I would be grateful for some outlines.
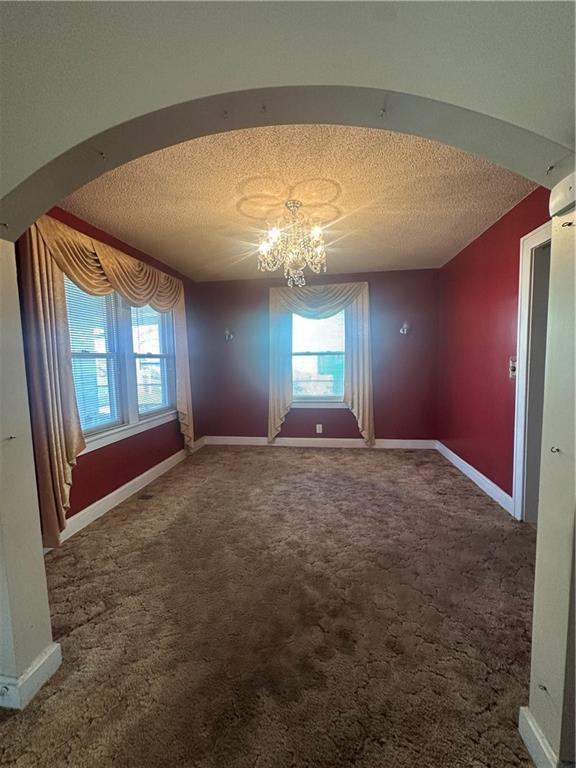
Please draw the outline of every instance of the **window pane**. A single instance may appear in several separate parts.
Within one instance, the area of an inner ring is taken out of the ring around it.
[[[118,389],[118,359],[101,357],[81,357],[73,355],[72,360],[73,373],[78,407],[82,429],[86,431],[103,428],[120,422],[120,415],[118,411],[118,400],[116,396]]]
[[[170,403],[170,389],[168,385],[167,362],[166,358],[136,358],[136,370],[138,401],[138,410],[141,415],[152,411],[169,407]]]
[[[292,320],[292,358],[293,398],[298,399],[329,399],[342,400],[344,395],[345,335],[345,312],[342,311],[327,319],[308,319],[293,313]]]
[[[162,314],[151,307],[147,306],[131,309],[132,323],[133,351],[137,354],[160,354],[166,352],[163,331]]]
[[[115,305],[112,295],[104,296],[93,296],[86,293],[76,286],[72,281],[65,277],[65,286],[71,345],[72,352],[89,352],[104,353],[112,351],[114,343],[112,338],[115,322]]]
[[[117,322],[116,303],[114,295],[100,296],[91,296],[80,289],[65,276],[65,285],[67,308],[72,354],[72,365],[76,397],[82,429],[86,432],[113,426],[121,422],[119,360],[117,352]]]
[[[293,398],[325,398],[342,400],[344,393],[344,354],[340,353],[330,354],[293,355],[292,360],[293,382]]]
[[[138,411],[141,416],[155,411],[169,408],[173,403],[173,395],[175,387],[174,375],[173,330],[173,313],[161,313],[148,306],[131,309],[133,350],[135,354]]]
[[[293,313],[292,336],[292,353],[307,352],[344,352],[344,337],[345,313],[342,311],[326,319],[308,319]]]

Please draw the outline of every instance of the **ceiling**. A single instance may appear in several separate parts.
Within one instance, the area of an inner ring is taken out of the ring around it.
[[[194,139],[139,158],[99,177],[62,201],[61,207],[168,264],[196,281],[264,277],[257,269],[256,247],[267,220],[272,220],[282,211],[285,200],[295,197],[304,203],[304,211],[325,226],[329,273],[338,273],[440,267],[535,188],[536,184],[471,154],[422,138],[377,129],[321,125],[288,125],[246,129]]]

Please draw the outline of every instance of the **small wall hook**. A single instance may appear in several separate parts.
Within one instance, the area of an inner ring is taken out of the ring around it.
[[[224,337],[226,342],[229,342],[233,340],[235,336],[233,332],[231,332],[227,327],[224,332]]]
[[[407,335],[411,330],[411,327],[408,322],[405,321],[402,325],[400,329],[400,333],[403,335]]]
[[[559,447],[553,446],[550,448],[550,452],[555,453],[560,453],[561,451],[561,449]]]

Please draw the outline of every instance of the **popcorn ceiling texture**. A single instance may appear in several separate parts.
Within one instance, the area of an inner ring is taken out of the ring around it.
[[[54,632],[63,649],[64,665],[23,713],[0,713],[0,765],[18,768],[461,768],[527,768],[531,765],[516,729],[518,706],[527,702],[535,532],[515,521],[435,452],[211,447],[200,451],[46,557]]]
[[[274,219],[290,196],[303,200],[306,212],[322,223],[328,223],[329,272],[336,273],[440,267],[536,187],[531,182],[478,157],[423,138],[376,129],[321,125],[285,125],[241,130],[195,139],[151,154],[113,170],[80,189],[61,203],[63,208],[197,280],[258,278],[256,247],[266,219]]]

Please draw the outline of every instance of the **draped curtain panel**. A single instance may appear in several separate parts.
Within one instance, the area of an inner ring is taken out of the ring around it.
[[[64,274],[88,294],[103,296],[116,290],[131,306],[150,305],[159,312],[173,311],[176,367],[176,406],[181,429],[187,448],[192,447],[194,441],[184,289],[181,281],[79,232],[45,215],[20,239],[22,297],[28,353],[30,404],[44,544],[51,547],[59,545],[59,533],[65,528],[73,470],[77,456],[85,447],[75,397],[64,283]]]
[[[362,436],[368,445],[374,445],[374,429],[371,354],[369,297],[368,284],[364,282],[329,285],[270,289],[269,324],[270,354],[268,440],[272,442],[279,432],[292,403],[292,313],[315,319],[327,318],[345,309],[345,387],[344,400],[356,418]]]
[[[34,225],[19,242],[19,269],[24,333],[26,345],[31,422],[43,540],[45,547],[59,547],[61,531],[65,528],[72,481],[72,469],[76,463],[76,457],[85,447],[76,401],[73,378],[63,273],[50,254],[38,229]]]

